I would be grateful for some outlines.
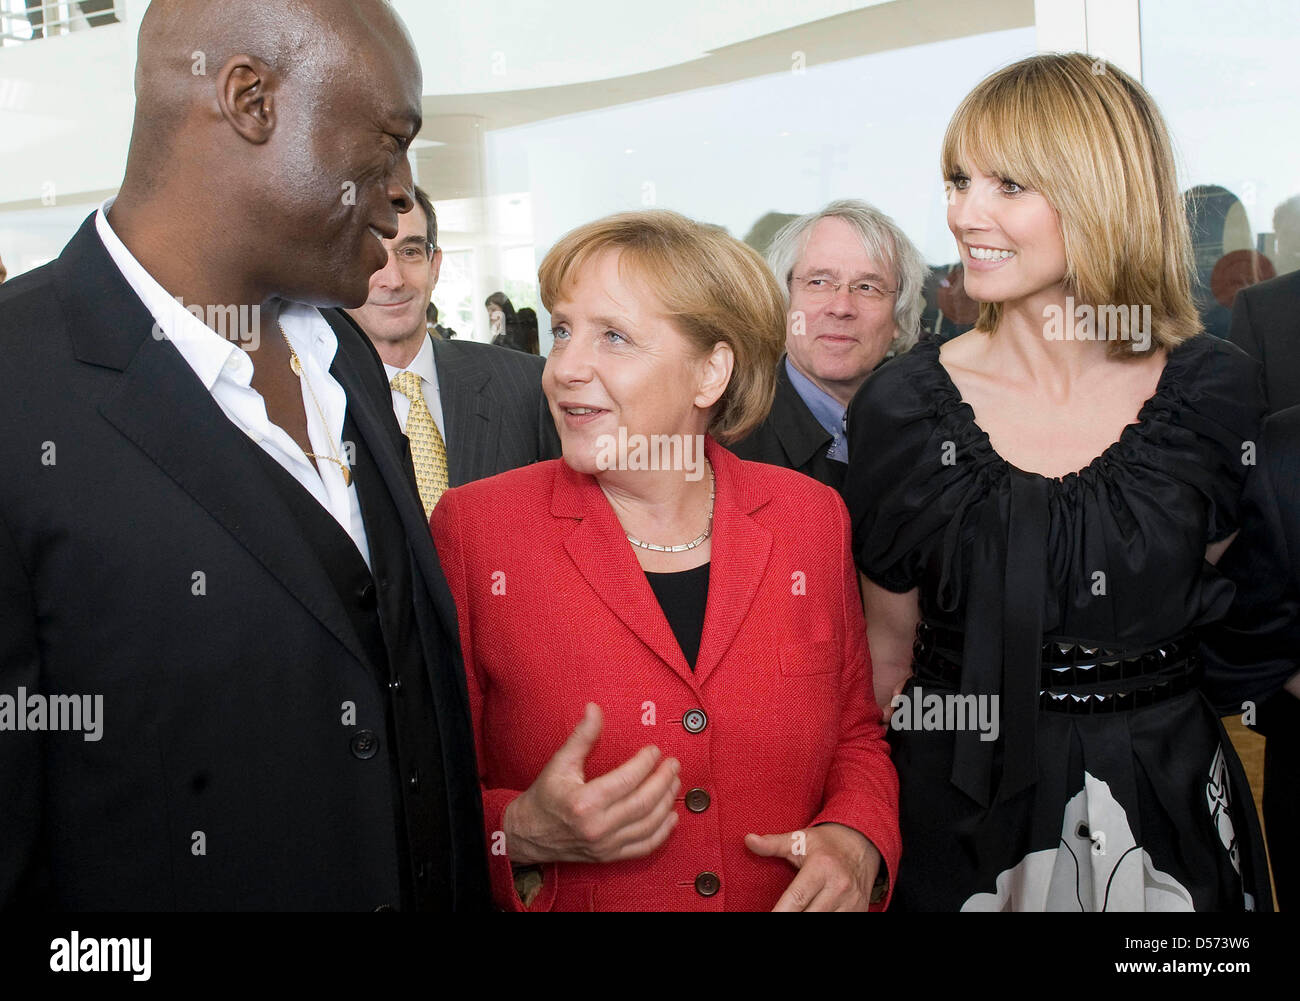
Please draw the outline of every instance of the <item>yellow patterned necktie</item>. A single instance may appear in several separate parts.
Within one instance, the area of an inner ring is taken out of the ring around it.
[[[446,446],[424,398],[420,376],[416,372],[402,371],[391,380],[391,387],[405,396],[411,403],[405,431],[410,441],[417,485],[426,516],[430,515],[439,498],[448,489],[449,483]]]

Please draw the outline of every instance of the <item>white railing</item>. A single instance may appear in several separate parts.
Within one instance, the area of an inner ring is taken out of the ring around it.
[[[70,32],[119,22],[122,18],[122,0],[0,0],[0,46],[24,43]]]

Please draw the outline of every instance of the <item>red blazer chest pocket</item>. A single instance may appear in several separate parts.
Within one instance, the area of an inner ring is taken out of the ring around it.
[[[783,645],[780,652],[780,665],[782,675],[791,677],[837,673],[841,670],[843,661],[842,645],[832,640],[818,641]]]

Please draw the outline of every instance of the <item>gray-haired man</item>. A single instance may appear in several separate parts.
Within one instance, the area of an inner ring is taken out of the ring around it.
[[[847,466],[847,445],[842,421],[850,400],[874,368],[891,352],[905,352],[917,339],[925,271],[920,253],[892,220],[865,202],[843,199],[790,222],[774,238],[766,256],[788,299],[786,354],[779,364],[776,396],[769,416],[752,434],[731,448],[739,457],[794,468],[840,491]]]

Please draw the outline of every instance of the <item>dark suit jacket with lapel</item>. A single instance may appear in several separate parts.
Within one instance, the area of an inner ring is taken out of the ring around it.
[[[1225,710],[1240,713],[1242,700],[1259,698],[1261,680],[1276,688],[1294,671],[1300,637],[1300,597],[1295,592],[1300,583],[1300,539],[1300,498],[1294,490],[1300,476],[1300,387],[1300,270],[1240,290],[1234,301],[1229,339],[1263,363],[1267,409],[1274,416],[1265,424],[1257,467],[1251,471],[1243,497],[1242,532],[1222,559],[1219,569],[1236,582],[1238,592],[1227,622],[1212,633],[1208,643],[1207,674],[1225,685]],[[1278,732],[1295,716],[1295,699],[1282,692],[1260,706],[1257,731],[1295,742],[1296,737]],[[1270,756],[1279,750],[1282,740],[1271,740],[1267,748]]]
[[[1256,466],[1251,470],[1243,493],[1240,532],[1219,563],[1219,570],[1236,583],[1237,593],[1227,618],[1208,631],[1206,646],[1206,685],[1222,715],[1241,713],[1243,701],[1257,701],[1277,691],[1300,667],[1300,405],[1272,415],[1262,425]]]
[[[545,360],[534,355],[486,344],[457,340],[447,341],[435,338],[432,342],[447,442],[449,484],[454,487],[535,462],[560,457],[560,441],[540,383]]]
[[[801,398],[789,377],[783,355],[777,369],[777,386],[773,406],[766,419],[748,437],[728,447],[732,452],[743,459],[767,463],[793,469],[808,475],[842,493],[847,464],[828,458],[827,453],[834,439],[818,421]]]
[[[1295,271],[1241,290],[1234,301],[1229,339],[1263,364],[1267,406],[1270,413],[1300,404],[1300,271]]]
[[[414,625],[429,677],[399,696],[373,668],[346,604],[255,447],[225,416],[170,341],[151,336],[152,319],[105,251],[90,217],[57,260],[0,288],[0,459],[8,472],[0,480],[0,693],[99,694],[103,700],[102,739],[88,742],[78,733],[0,732],[0,905],[72,909],[366,909],[403,903],[412,848],[402,827],[403,788],[390,737],[396,697],[431,700],[424,718],[436,720],[446,781],[447,860],[454,906],[475,909],[487,900],[481,816],[455,610],[429,536],[379,358],[364,337],[338,310],[324,312],[339,338],[333,373],[347,392],[349,421],[377,470],[371,481],[404,528]]]

